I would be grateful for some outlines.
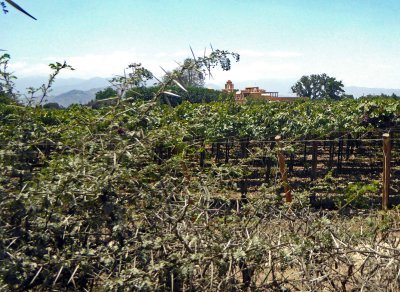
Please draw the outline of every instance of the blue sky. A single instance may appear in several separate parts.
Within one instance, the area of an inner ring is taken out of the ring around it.
[[[140,62],[155,73],[161,75],[160,65],[170,70],[177,66],[175,62],[190,56],[189,44],[199,55],[211,42],[214,48],[225,49],[239,53],[242,61],[233,65],[231,72],[215,71],[213,83],[222,86],[226,79],[252,83],[264,79],[297,79],[304,75],[316,73],[326,73],[340,79],[348,86],[352,85],[372,87],[400,88],[400,0],[338,0],[332,1],[318,0],[249,0],[245,1],[225,0],[180,1],[176,0],[115,0],[111,1],[101,0],[14,0],[39,20],[34,21],[10,7],[7,15],[0,14],[0,48],[8,50],[12,57],[12,68],[18,77],[48,74],[47,63],[67,60],[77,71],[64,73],[63,77],[89,78],[96,76],[106,77],[121,73],[128,63]]]

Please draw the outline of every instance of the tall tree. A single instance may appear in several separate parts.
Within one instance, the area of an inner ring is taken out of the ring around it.
[[[102,100],[114,97],[118,96],[117,95],[117,91],[110,87],[107,88],[103,90],[98,91],[95,95],[95,99],[98,100]]]
[[[110,81],[111,84],[117,93],[116,95],[121,98],[124,98],[127,91],[138,87],[145,86],[147,81],[153,79],[153,74],[148,70],[141,65],[141,63],[132,63],[125,69],[129,71],[124,71],[124,75],[118,76],[113,77]]]
[[[324,73],[325,74],[313,74],[309,76],[302,76],[298,82],[291,87],[293,93],[295,93],[299,96],[308,97],[311,99],[320,99],[327,98],[337,100],[342,98],[344,92],[343,87],[344,86],[342,82],[337,80],[333,77],[331,77]]]
[[[190,58],[186,58],[181,66],[175,69],[171,72],[167,72],[163,79],[166,80],[172,76],[176,75],[178,80],[183,86],[188,87],[204,87],[205,83],[205,77],[204,73],[199,69],[201,68],[200,64],[197,64],[195,60]],[[182,71],[182,68],[186,69]]]

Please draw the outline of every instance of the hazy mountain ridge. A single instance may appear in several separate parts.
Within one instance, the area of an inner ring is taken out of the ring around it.
[[[96,77],[95,78],[87,79],[72,78],[68,79],[56,79],[51,96],[47,102],[56,102],[65,107],[74,104],[86,104],[95,98],[95,93],[111,85],[110,84],[107,78]],[[239,81],[237,82],[233,81],[235,89],[242,89],[248,86],[257,86],[268,91],[275,91],[279,92],[279,96],[295,96],[291,91],[291,86],[298,80],[292,79],[262,79],[258,80]],[[347,94],[352,95],[357,98],[364,95],[378,95],[383,94],[390,95],[395,94],[400,96],[400,89],[378,88],[373,88],[354,86],[345,86],[344,89]],[[28,86],[38,87],[46,81],[45,77],[35,77],[31,78],[22,78],[16,80],[17,89],[23,94]],[[224,89],[224,85],[213,83],[211,79],[210,81],[206,83],[206,87],[218,90]],[[152,84],[150,81],[148,84]]]
[[[347,86],[349,87],[344,87],[346,94],[350,94],[357,98],[364,95],[382,95],[380,94],[390,95],[394,94],[398,96],[400,96],[400,89],[377,88],[360,87],[354,86],[353,86]]]
[[[107,78],[95,77],[90,79],[70,78],[67,79],[63,78],[56,78],[52,90],[51,95],[55,96],[63,94],[69,91],[74,90],[89,91],[95,88],[104,88],[111,85],[110,84]],[[26,93],[26,88],[30,87],[39,88],[43,83],[47,83],[47,77],[27,77],[25,78],[20,78],[15,80],[17,90],[21,93]]]
[[[56,96],[54,98],[50,98],[46,101],[49,103],[57,103],[63,107],[67,107],[72,104],[86,104],[95,99],[95,96],[97,92],[105,88],[103,87],[101,88],[96,88],[89,90],[86,91],[74,89],[64,93]]]

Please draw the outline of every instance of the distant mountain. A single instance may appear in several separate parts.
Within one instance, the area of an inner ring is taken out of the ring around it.
[[[95,98],[95,93],[111,85],[107,78],[95,77],[90,79],[68,78],[70,79],[57,78],[55,82],[48,102],[56,102],[64,106],[68,106],[73,103],[84,104]],[[234,84],[235,89],[242,89],[248,86],[257,86],[268,91],[275,91],[279,92],[279,96],[296,96],[291,91],[291,86],[296,83],[297,79],[265,79],[241,81],[231,80]],[[348,86],[344,88],[346,94],[350,94],[357,98],[363,95],[377,95],[384,94],[388,95],[395,94],[400,96],[400,89],[374,88],[352,86]],[[16,87],[21,93],[25,92],[27,87],[37,87],[46,82],[46,77],[31,77],[27,78],[21,78],[16,80]],[[224,89],[224,84],[214,83],[212,79],[206,83],[206,87],[219,90]],[[147,85],[153,85],[154,82],[148,81]]]
[[[86,104],[92,100],[94,100],[97,92],[103,89],[104,88],[96,88],[89,90],[85,91],[81,90],[71,90],[62,94],[58,95],[53,98],[49,98],[47,102],[58,103],[58,104],[64,106],[62,107],[67,107],[72,104]]]
[[[95,78],[88,79],[70,78],[66,79],[60,78],[56,78],[54,85],[52,89],[51,95],[55,96],[73,90],[89,91],[94,88],[98,88],[102,89],[111,85],[108,80],[109,79],[97,77],[93,77]],[[47,77],[28,77],[24,78],[20,78],[15,81],[17,90],[18,90],[22,93],[26,93],[26,88],[31,87],[36,88],[47,82]]]
[[[346,94],[350,94],[357,98],[364,95],[378,95],[382,94],[389,95],[396,94],[394,95],[400,96],[400,89],[396,89],[378,88],[358,87],[354,86],[350,86],[348,87],[344,87]]]

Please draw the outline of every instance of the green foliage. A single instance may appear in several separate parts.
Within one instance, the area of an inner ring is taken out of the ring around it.
[[[171,72],[167,72],[163,79],[167,80],[173,76],[178,76],[177,78],[182,85],[186,87],[204,87],[205,81],[205,77],[203,73],[200,69],[200,64],[197,64],[194,59],[188,58],[184,60],[183,64],[176,69],[175,69]],[[187,68],[181,75],[180,73],[181,67]]]
[[[393,93],[392,95],[381,94],[379,95],[366,95],[366,96],[364,95],[359,98],[362,99],[369,99],[386,98],[399,99],[400,97]]]
[[[55,62],[57,63],[50,63],[49,66],[52,71],[48,78],[47,83],[43,83],[40,87],[36,88],[32,87],[28,88],[28,96],[27,98],[29,106],[34,105],[38,106],[42,106],[46,102],[50,95],[52,91],[52,87],[55,81],[57,76],[59,75],[62,70],[71,70],[71,71],[75,70],[70,64],[69,66],[65,60],[63,63]]]
[[[369,200],[367,195],[372,196],[370,195],[375,195],[379,192],[380,186],[379,181],[374,181],[368,184],[356,183],[352,183],[348,185],[344,199],[344,202],[339,202],[339,209],[344,209],[345,207],[368,208],[369,204]]]
[[[52,90],[52,87],[54,83],[56,78],[62,70],[75,70],[64,61],[62,64],[58,62],[49,64],[49,67],[54,71],[49,75],[47,83],[42,84],[39,88],[32,88],[34,87],[27,88],[29,97],[27,97],[28,105],[37,105],[42,106],[44,102],[46,102],[48,97]],[[10,54],[4,54],[0,56],[0,96],[2,97],[3,103],[8,103],[11,101],[15,103],[17,102],[20,95],[19,93],[15,91],[15,84],[14,80],[18,78],[8,71],[8,64],[10,60]]]
[[[286,137],[302,138],[317,134],[331,134],[334,129],[364,132],[370,125],[360,129],[359,121],[364,114],[400,116],[398,101],[386,99],[369,100],[345,100],[337,102],[328,101],[240,105],[230,102],[213,102],[205,104],[182,103],[174,108],[152,102],[120,103],[118,107],[95,110],[78,105],[64,110],[25,107],[12,105],[0,105],[0,141],[7,141],[0,145],[0,287],[5,290],[111,290],[172,291],[172,286],[195,290],[243,290],[247,287],[270,290],[274,287],[285,287],[289,284],[281,279],[290,272],[324,270],[325,264],[344,263],[350,261],[336,261],[344,254],[350,254],[352,245],[361,246],[361,239],[371,240],[375,226],[364,225],[364,233],[355,237],[341,220],[307,211],[304,200],[299,198],[298,208],[274,204],[275,195],[266,190],[263,196],[248,199],[238,212],[230,197],[215,198],[226,180],[232,182],[249,173],[246,165],[218,165],[212,161],[205,171],[196,163],[200,149],[199,141],[219,141],[231,137],[263,139],[284,132]],[[363,194],[373,191],[369,186],[349,187],[349,193]],[[315,291],[321,290],[315,281],[302,277],[303,285]],[[276,279],[259,283],[273,267]],[[383,231],[389,233],[396,220],[388,220]],[[394,265],[385,272],[392,276],[399,272]],[[368,253],[366,268],[371,266],[375,258]],[[344,281],[341,277],[331,279],[337,287]],[[383,283],[372,276],[368,283]],[[338,248],[336,238],[345,243]],[[355,279],[352,287],[362,286]],[[312,260],[313,265],[303,265]]]
[[[229,100],[229,94],[221,91],[199,87],[187,87],[185,92],[176,86],[170,86],[167,90],[179,93],[179,96],[169,96],[165,94],[160,94],[160,100],[164,103],[168,103],[166,100],[168,99],[169,103],[174,106],[180,104],[185,101],[192,103],[206,103],[215,102],[221,100]],[[132,89],[127,92],[126,97],[135,100],[146,100],[148,101],[153,99],[161,89],[161,86],[152,86],[150,87],[140,87]]]
[[[262,97],[252,95],[248,95],[250,96],[246,97],[246,104],[264,104],[269,102],[269,101]]]
[[[48,109],[62,109],[63,107],[59,105],[60,104],[53,102],[49,102],[51,103],[47,103],[43,105],[43,108]]]
[[[191,103],[205,103],[214,102],[219,100],[225,98],[224,93],[218,90],[209,89],[205,88],[197,87],[187,87],[187,92],[183,93],[182,96],[183,101],[187,101]]]
[[[336,78],[328,76],[324,73],[325,74],[313,74],[309,76],[302,76],[296,84],[292,86],[292,92],[297,94],[298,96],[307,97],[311,99],[324,99],[326,98],[336,100],[341,99],[344,92],[343,87],[342,81],[337,81]]]
[[[127,73],[125,70],[124,75],[114,76],[110,81],[110,82],[114,88],[117,98],[118,96],[117,104],[126,97],[127,90],[128,91],[136,88],[145,86],[147,81],[153,78],[153,74],[148,70],[141,65],[141,63],[132,63],[125,69],[129,71]]]
[[[95,98],[97,100],[102,100],[114,97],[118,96],[117,95],[117,93],[113,88],[109,87],[107,89],[101,90],[96,93]]]
[[[16,101],[8,96],[0,94],[0,104],[11,104],[15,102]]]
[[[333,214],[329,216],[309,210],[304,197],[299,197],[293,205],[285,206],[277,202],[275,194],[265,186],[262,196],[235,201],[228,192],[239,188],[239,179],[250,175],[249,164],[252,158],[244,156],[235,165],[223,164],[208,160],[206,168],[196,163],[206,143],[227,142],[234,137],[244,143],[250,139],[269,140],[277,134],[294,139],[303,139],[346,131],[354,133],[354,137],[383,124],[360,123],[366,116],[380,121],[390,117],[396,125],[400,122],[400,103],[396,99],[330,100],[238,105],[231,100],[202,103],[182,102],[173,108],[157,101],[168,89],[186,93],[172,78],[148,94],[142,83],[149,75],[138,65],[132,67],[134,74],[116,79],[118,102],[111,108],[96,109],[75,105],[63,110],[0,104],[0,174],[0,286],[2,290],[18,291],[35,290],[188,291],[207,290],[211,291],[282,290],[288,289],[317,291],[340,288],[378,287],[377,291],[384,289],[398,290],[399,285],[393,282],[398,273],[394,235],[399,216],[389,214],[382,225],[379,244],[389,246],[385,250],[374,253],[371,249],[376,243],[374,220],[355,222],[364,229],[356,235],[348,230],[355,227]],[[219,64],[228,53],[219,51],[214,57],[197,58],[205,67]],[[149,101],[124,98],[129,89],[140,90],[149,97]],[[374,187],[361,185],[349,188],[349,193],[363,194],[374,191]],[[331,271],[350,271],[361,260],[365,263],[362,272],[348,273],[347,277]],[[259,148],[257,154],[271,158],[276,156],[276,152]],[[353,250],[354,245],[358,248],[368,246],[366,254]],[[56,72],[68,65],[57,63],[53,68]],[[301,275],[297,280],[288,280],[286,275]],[[193,94],[209,93],[196,88]],[[329,275],[321,276],[320,271],[330,271]],[[231,65],[225,60],[224,69]]]
[[[200,57],[196,57],[193,53],[193,59],[186,59],[185,62],[171,73],[168,73],[164,70],[166,74],[163,79],[163,81],[159,81],[159,88],[157,92],[152,92],[153,88],[149,90],[144,88],[147,81],[153,78],[158,79],[149,71],[139,64],[134,63],[127,67],[132,71],[127,74],[115,77],[110,81],[116,90],[117,94],[116,106],[118,106],[123,99],[124,101],[128,93],[129,100],[145,99],[149,99],[174,106],[180,103],[183,99],[181,95],[171,91],[177,89],[186,93],[189,91],[177,80],[186,79],[190,83],[192,79],[188,78],[193,74],[201,74],[202,77],[211,76],[211,71],[215,66],[220,66],[222,70],[230,70],[231,66],[231,62],[230,57],[239,62],[239,54],[221,50],[212,50],[211,54]]]
[[[15,90],[15,84],[14,80],[17,79],[13,74],[8,72],[8,66],[10,59],[10,55],[8,54],[4,54],[0,56],[0,94],[3,103],[17,102],[18,94]]]
[[[212,76],[210,71],[218,65],[224,71],[230,70],[231,66],[231,58],[237,62],[238,62],[240,58],[239,54],[222,50],[215,50],[211,47],[212,51],[208,56],[205,52],[203,57],[196,57],[192,49],[193,59],[186,59],[184,63],[172,72],[168,73],[164,69],[165,75],[162,82],[160,82],[160,91],[156,95],[156,97],[160,97],[162,93],[167,95],[180,98],[181,96],[173,92],[165,90],[174,84],[187,93],[187,89],[180,83],[185,82],[190,86],[198,87],[193,76],[197,76],[201,79]],[[169,102],[168,98],[164,99]]]

